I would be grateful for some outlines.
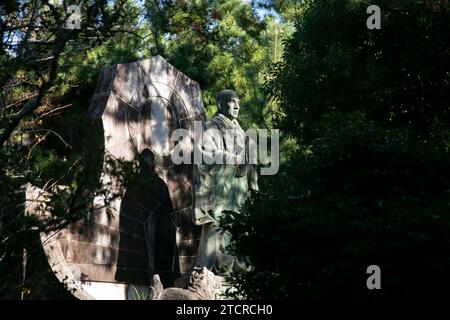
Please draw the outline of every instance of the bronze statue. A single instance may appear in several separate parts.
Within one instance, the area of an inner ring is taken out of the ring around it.
[[[197,267],[206,267],[219,273],[227,269],[228,271],[232,268],[235,261],[225,250],[230,240],[229,235],[218,229],[218,222],[224,211],[231,211],[238,212],[251,191],[258,190],[256,170],[249,163],[249,150],[257,149],[248,147],[255,142],[247,137],[237,120],[240,108],[240,100],[233,90],[223,90],[217,96],[218,112],[213,116],[212,120],[206,123],[201,143],[196,146],[200,150],[204,161],[196,166],[197,171],[195,177],[195,223],[202,226],[202,232],[197,257]]]

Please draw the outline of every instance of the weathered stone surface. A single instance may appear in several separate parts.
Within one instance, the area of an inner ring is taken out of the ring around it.
[[[164,289],[158,275],[154,275],[152,279],[151,294],[150,298],[153,300],[215,300],[221,286],[222,277],[216,277],[213,272],[212,272],[205,268],[195,268],[190,275],[187,285],[187,288],[172,287]]]
[[[164,274],[175,272],[174,276],[191,271],[195,262],[195,251],[200,229],[192,224],[193,198],[193,165],[174,165],[171,160],[174,144],[169,140],[174,129],[181,128],[192,130],[194,121],[205,120],[199,85],[177,70],[161,57],[157,56],[143,61],[112,66],[104,70],[99,76],[95,93],[92,98],[89,113],[93,119],[101,120],[103,125],[105,158],[101,180],[104,188],[113,188],[123,196],[110,203],[108,215],[105,209],[97,209],[85,221],[74,224],[56,234],[43,235],[42,240],[50,265],[62,275],[60,280],[75,268],[78,274],[84,274],[91,282],[132,283],[136,285],[148,285],[152,271]],[[154,168],[142,169],[141,175],[144,185],[131,186],[121,192],[119,180],[111,173],[107,158],[136,161],[138,155],[149,149],[154,156]],[[169,244],[177,239],[195,240],[185,247],[182,241],[176,243],[183,255],[170,251],[174,246]],[[159,265],[172,261],[174,256],[177,263],[172,270],[158,270]],[[80,289],[77,297],[82,299],[95,298]],[[185,152],[192,152],[192,144],[188,141],[183,144]],[[30,199],[37,199],[36,189],[30,189]],[[156,177],[149,179],[149,172],[153,172]]]

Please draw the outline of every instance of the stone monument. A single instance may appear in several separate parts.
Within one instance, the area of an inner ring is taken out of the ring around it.
[[[134,290],[140,298],[149,296],[151,278],[157,273],[165,287],[184,274],[189,275],[194,268],[201,228],[193,223],[193,190],[194,168],[192,164],[173,164],[170,158],[176,144],[169,138],[175,129],[182,128],[190,132],[195,121],[205,122],[205,117],[199,85],[172,66],[159,55],[153,58],[131,63],[115,65],[104,70],[99,77],[95,93],[91,101],[89,115],[103,126],[105,159],[101,179],[104,188],[116,188],[120,182],[110,172],[107,159],[117,159],[135,162],[139,155],[145,160],[140,167],[143,184],[128,187],[121,196],[109,203],[109,213],[101,206],[85,219],[57,232],[41,235],[42,243],[50,265],[59,280],[73,283],[68,289],[74,289],[74,295],[81,299],[130,299]],[[29,185],[27,192],[27,211],[32,214],[45,215],[36,204],[46,199],[45,192]],[[183,151],[190,153],[193,149],[193,143],[189,138],[179,142]],[[96,199],[94,205],[102,203],[102,199]]]
[[[225,251],[230,237],[218,230],[218,221],[225,211],[238,211],[251,192],[258,189],[256,172],[248,160],[253,141],[247,137],[237,121],[240,105],[239,97],[231,90],[221,91],[217,97],[218,111],[210,121],[206,122],[199,85],[172,66],[159,55],[149,59],[110,67],[101,72],[89,111],[90,117],[104,128],[104,161],[101,176],[102,189],[114,189],[120,195],[107,203],[100,197],[94,200],[93,211],[80,221],[56,232],[41,235],[41,241],[49,263],[59,280],[66,283],[75,296],[81,299],[214,299],[220,280],[214,274],[233,269],[237,262]],[[138,162],[140,171],[135,184],[128,185],[122,192],[120,179],[111,171],[111,160]],[[49,201],[44,191],[30,185],[27,189],[27,212],[41,216],[49,214],[37,204]],[[173,162],[173,153],[181,151],[186,154],[201,154],[201,163]],[[188,133],[188,139],[172,140],[172,133],[179,128]],[[197,144],[193,133],[198,122],[203,129],[201,142]],[[182,288],[170,288],[177,285]]]

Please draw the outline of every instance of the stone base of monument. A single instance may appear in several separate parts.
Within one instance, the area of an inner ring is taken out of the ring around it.
[[[125,300],[126,298],[125,285],[123,284],[112,283],[100,282],[90,282],[82,285],[82,289],[84,292],[92,297],[92,299],[101,300]]]
[[[154,275],[152,279],[152,283],[150,287],[151,292],[150,297],[151,300],[224,300],[229,299],[226,293],[235,290],[226,280],[224,277],[216,275],[205,267],[202,268],[196,267],[189,276],[184,275],[176,280],[173,287],[163,288],[162,284],[158,275]]]
[[[226,281],[226,278],[222,276],[215,275],[215,281],[220,284],[216,289],[214,289],[215,293],[215,297],[214,300],[230,300],[229,293],[233,293],[237,290],[230,282]],[[174,287],[181,288],[187,288],[189,284],[189,280],[190,276],[191,275],[187,274],[175,280],[174,285]]]
[[[151,294],[151,290],[149,286],[137,285],[127,285],[127,295],[126,300],[150,300]]]

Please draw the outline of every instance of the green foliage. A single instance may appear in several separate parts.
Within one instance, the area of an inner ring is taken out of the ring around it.
[[[236,91],[241,98],[242,112],[241,122],[247,127],[264,125],[271,126],[271,111],[263,94],[260,87],[266,67],[282,53],[281,38],[289,32],[289,25],[279,24],[271,16],[261,19],[257,17],[251,4],[245,1],[237,0],[228,1],[218,0],[216,1],[193,1],[176,3],[163,1],[160,7],[155,7],[153,1],[147,1],[148,23],[153,34],[158,37],[158,48],[150,50],[151,54],[159,53],[177,68],[200,84],[202,91],[203,101],[209,117],[215,112],[215,97],[218,91],[228,88]],[[276,49],[272,50],[273,45]]]
[[[277,125],[287,133],[300,138],[306,143],[315,137],[314,124],[326,113],[336,111],[342,112],[363,111],[372,119],[380,121],[387,126],[409,128],[419,140],[426,141],[449,136],[448,128],[442,128],[449,120],[448,108],[450,56],[447,49],[450,36],[448,27],[449,15],[448,5],[434,8],[419,0],[385,1],[376,2],[382,9],[382,26],[380,30],[367,30],[366,25],[368,1],[329,0],[325,1],[309,1],[306,10],[297,20],[296,30],[287,44],[284,61],[275,66],[265,88],[280,102]]]
[[[149,294],[145,292],[142,291],[142,288],[137,288],[139,287],[132,286],[131,289],[131,298],[130,296],[129,300],[149,300]]]
[[[286,155],[277,177],[262,177],[261,191],[244,209],[242,213],[229,216],[222,225],[234,235],[234,253],[252,260],[253,271],[233,275],[240,294],[252,299],[348,298],[362,299],[417,298],[439,298],[448,297],[450,259],[448,254],[450,247],[450,172],[448,103],[449,99],[449,12],[447,3],[431,7],[424,1],[379,1],[383,16],[381,30],[368,30],[365,26],[367,1],[330,0],[326,1],[307,1],[303,10],[296,20],[296,30],[286,42],[283,62],[275,64],[265,83],[266,92],[276,100],[276,125],[299,144],[297,150]],[[366,268],[374,264],[381,267],[382,290],[368,290]]]
[[[236,214],[223,221],[223,226],[234,235],[234,251],[239,255],[249,257],[254,269],[249,273],[234,275],[240,293],[251,299],[271,298],[280,299],[330,298],[344,297],[360,299],[375,298],[395,298],[442,297],[448,295],[450,259],[448,255],[450,230],[450,155],[443,150],[435,150],[411,142],[406,131],[386,129],[358,114],[347,115],[330,114],[320,123],[325,133],[313,143],[309,156],[298,153],[288,161],[276,177],[266,177],[262,182],[261,192],[246,206],[241,214]],[[366,268],[373,264],[379,265],[382,271],[382,292],[366,290]]]

